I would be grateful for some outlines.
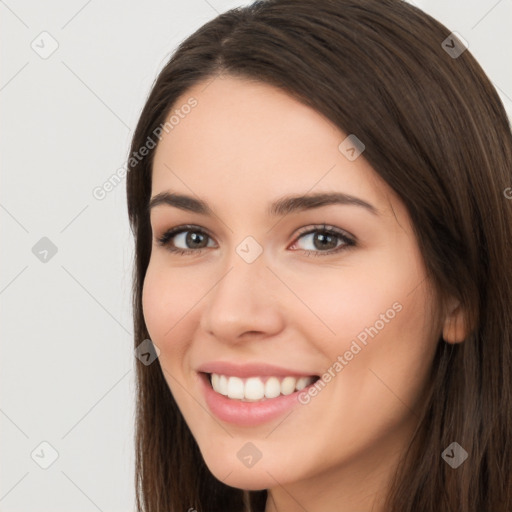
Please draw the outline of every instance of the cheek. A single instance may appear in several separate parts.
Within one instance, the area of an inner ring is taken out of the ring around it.
[[[336,333],[329,342],[323,342],[323,352],[328,355],[330,372],[336,376],[330,380],[333,384],[329,392],[345,406],[331,412],[331,425],[350,417],[353,425],[363,426],[366,420],[369,435],[377,435],[378,430],[386,431],[396,427],[418,403],[424,388],[435,352],[437,323],[433,317],[431,297],[426,280],[422,283],[422,274],[411,269],[409,273],[403,267],[385,274],[373,275],[370,271],[364,276],[354,276],[355,281],[345,280],[343,291],[335,295],[339,305],[324,303],[326,323],[330,323]],[[360,433],[357,428],[347,434],[355,442]]]
[[[365,333],[370,337],[369,331],[375,334],[375,330],[384,333],[405,324],[414,325],[419,333],[425,325],[420,321],[426,314],[429,300],[426,296],[425,267],[418,249],[409,238],[395,236],[394,241],[381,246],[378,250],[354,254],[353,264],[336,272],[330,271],[323,280],[323,288],[316,287],[316,299],[320,310],[325,311],[325,320],[342,340],[354,339],[358,336],[364,343]],[[329,292],[320,293],[322,289]]]
[[[322,344],[324,353],[342,350],[347,343],[358,336],[364,342],[366,329],[376,325],[379,331],[398,320],[400,316],[405,316],[399,310],[405,309],[410,310],[412,306],[405,308],[406,302],[410,302],[411,296],[407,294],[413,289],[413,283],[421,282],[419,275],[414,271],[410,272],[398,267],[389,267],[384,271],[373,266],[357,266],[337,269],[330,268],[310,274],[302,273],[300,280],[290,274],[283,279],[292,284],[294,292],[301,300],[296,302],[292,314],[298,319],[307,317],[308,322],[302,320],[301,325],[308,328],[305,338]],[[309,312],[305,310],[304,305],[308,308]]]
[[[167,351],[170,347],[166,340],[173,339],[173,349],[179,348],[175,343],[179,344],[182,337],[178,336],[182,321],[193,312],[193,307],[200,296],[200,290],[196,283],[190,280],[190,275],[186,272],[174,271],[170,272],[158,261],[151,261],[146,273],[142,293],[142,305],[145,322],[151,338],[161,349]]]
[[[190,328],[190,323],[198,320],[194,318],[195,310],[194,306],[202,295],[197,283],[191,282],[189,273],[171,270],[157,261],[152,261],[147,269],[142,292],[142,303],[144,319],[150,338],[160,349],[159,361],[165,379],[174,398],[185,417],[194,417],[197,413],[196,408],[190,402],[190,396],[183,392],[186,376],[182,371],[187,362],[190,333],[185,330]]]
[[[324,356],[326,371],[330,369],[331,375],[344,375],[343,379],[335,379],[341,393],[358,388],[365,399],[359,402],[368,404],[370,409],[383,398],[379,394],[388,392],[386,385],[405,393],[404,401],[414,403],[427,374],[436,348],[438,328],[432,307],[433,296],[429,292],[421,257],[414,247],[404,247],[392,254],[383,254],[357,265],[324,270],[295,281],[294,291],[314,314],[308,314],[309,322],[301,322],[304,338],[309,340]],[[300,318],[298,308],[295,313],[295,318]],[[290,281],[292,273],[285,277]]]
[[[166,282],[165,275],[157,272],[154,265],[150,263],[144,280],[142,292],[142,306],[144,319],[149,333],[152,340],[156,342],[161,338],[164,326],[167,322],[167,317],[172,310],[168,306],[168,293],[165,291],[169,289]]]

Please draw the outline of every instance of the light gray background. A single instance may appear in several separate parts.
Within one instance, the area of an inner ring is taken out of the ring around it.
[[[134,365],[130,297],[133,245],[127,221],[124,180],[101,201],[91,193],[125,164],[130,141],[138,116],[154,79],[178,43],[218,13],[249,2],[215,0],[157,1],[148,2],[83,0],[45,2],[0,0],[1,67],[0,74],[1,129],[0,219],[2,232],[0,274],[1,327],[0,408],[0,511],[134,511],[133,468]],[[431,0],[412,2],[463,36],[499,91],[510,115],[512,108],[512,30],[512,0]],[[31,250],[45,236],[57,247],[57,253],[43,262]],[[45,60],[30,45],[34,44],[42,52],[51,48],[50,36],[39,36],[45,30],[60,46]],[[60,455],[47,470],[37,465],[51,462],[51,450],[41,443],[48,442]]]

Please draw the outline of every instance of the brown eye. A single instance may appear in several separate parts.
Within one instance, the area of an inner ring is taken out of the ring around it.
[[[166,231],[158,240],[159,245],[164,246],[171,252],[177,252],[181,254],[187,253],[198,252],[203,249],[208,247],[208,240],[212,238],[201,229],[194,226],[182,226]]]
[[[306,242],[302,248],[306,253],[308,255],[312,254],[316,256],[321,255],[327,255],[336,253],[348,247],[355,245],[355,240],[340,230],[336,228],[323,225],[314,228],[300,234],[293,245],[296,246],[301,239],[306,240]]]

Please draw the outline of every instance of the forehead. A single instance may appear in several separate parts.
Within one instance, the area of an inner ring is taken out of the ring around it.
[[[174,104],[167,118],[173,128],[164,133],[157,147],[153,165],[152,195],[170,189],[185,193],[191,192],[204,197],[217,196],[224,201],[242,202],[262,196],[269,198],[285,193],[303,194],[309,191],[340,191],[361,196],[373,203],[387,204],[390,190],[362,156],[353,161],[348,160],[338,147],[348,136],[317,111],[301,103],[283,91],[268,84],[232,77],[212,79],[199,83],[186,91]],[[194,108],[184,108],[188,104],[195,104]]]

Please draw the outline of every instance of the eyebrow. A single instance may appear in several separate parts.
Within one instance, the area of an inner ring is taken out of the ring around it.
[[[361,207],[373,214],[378,216],[378,210],[371,204],[357,197],[343,193],[335,192],[337,193],[318,193],[294,196],[286,196],[279,199],[269,205],[267,212],[270,217],[284,216],[290,213],[308,210],[325,206],[338,204],[343,205],[351,205]],[[148,205],[148,211],[157,206],[162,205],[166,205],[178,208],[187,211],[209,216],[214,216],[213,211],[207,202],[190,196],[175,193],[165,192],[161,192],[152,197]]]

